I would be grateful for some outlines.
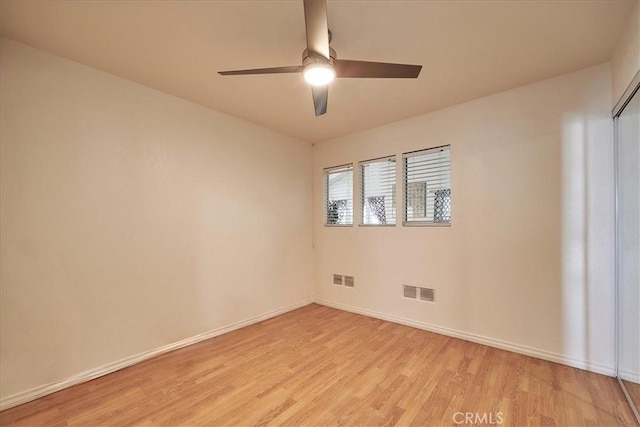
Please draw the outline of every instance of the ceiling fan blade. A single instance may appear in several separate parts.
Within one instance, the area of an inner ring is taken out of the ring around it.
[[[267,74],[290,73],[301,72],[304,68],[301,66],[287,66],[283,67],[266,68],[256,69],[239,70],[227,71],[222,71],[217,73],[224,76],[229,75],[239,75],[262,74]]]
[[[327,110],[328,94],[328,85],[323,86],[312,86],[312,92],[314,104],[315,111],[315,115],[318,116],[325,114]]]
[[[304,0],[304,7],[305,21],[307,48],[309,52],[319,54],[328,60],[330,58],[329,41],[329,35],[327,15],[326,0]]]
[[[398,64],[392,63],[371,62],[365,61],[336,59],[334,65],[337,77],[346,78],[417,78],[422,68],[421,65]]]

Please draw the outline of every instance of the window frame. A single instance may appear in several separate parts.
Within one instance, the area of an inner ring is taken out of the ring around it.
[[[324,196],[323,194],[324,204],[323,208],[324,212],[324,227],[353,227],[355,211],[354,206],[354,193],[353,189],[354,181],[354,163],[348,163],[323,169],[323,176]],[[352,175],[351,180],[351,222],[342,224],[336,223],[329,223],[328,220],[329,192],[329,177],[331,173],[345,172],[350,171]]]
[[[450,220],[447,222],[423,221],[410,221],[407,219],[408,213],[407,207],[408,203],[407,191],[408,185],[407,179],[408,175],[407,159],[411,157],[415,157],[427,154],[431,152],[440,152],[445,150],[445,149],[449,151],[450,164],[449,165],[449,177],[450,185],[449,189],[451,193],[453,185],[452,178],[452,154],[451,145],[449,144],[402,153],[402,183],[403,203],[402,207],[403,211],[402,225],[405,227],[451,227],[453,220],[453,215],[451,215]],[[428,188],[425,188],[425,201],[428,196],[427,195]]]
[[[398,179],[397,166],[397,156],[395,154],[357,162],[358,163],[359,173],[359,209],[360,207],[359,216],[359,227],[396,227],[398,224],[397,211],[398,213],[397,188]],[[394,207],[394,223],[378,224],[370,224],[364,223],[365,209],[364,167],[369,164],[383,162],[392,160],[394,165],[394,177],[392,191],[392,204]]]

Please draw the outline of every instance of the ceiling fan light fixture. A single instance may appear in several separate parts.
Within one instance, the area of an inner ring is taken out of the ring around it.
[[[329,88],[327,87],[336,77],[345,78],[417,78],[422,68],[421,65],[402,64],[342,59],[338,60],[336,52],[330,45],[332,38],[332,34],[328,27],[327,7],[326,0],[303,0],[303,4],[306,35],[306,48],[302,53],[302,65],[239,70],[222,71],[218,73],[223,76],[261,74],[277,74],[302,73],[305,81],[311,86],[315,113],[316,117],[326,113]]]
[[[308,65],[304,68],[303,74],[305,81],[309,84],[313,86],[324,86],[328,85],[332,81],[333,81],[336,75],[334,68],[330,64],[320,63],[316,62]]]

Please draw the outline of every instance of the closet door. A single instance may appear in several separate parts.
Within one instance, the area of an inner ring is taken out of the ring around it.
[[[636,92],[629,102],[616,119],[617,166],[618,254],[617,260],[618,290],[618,374],[636,408],[640,408],[640,92]]]

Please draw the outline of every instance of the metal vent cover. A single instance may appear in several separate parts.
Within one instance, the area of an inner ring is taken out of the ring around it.
[[[354,276],[344,276],[344,286],[349,287],[354,287]]]
[[[342,286],[343,284],[343,275],[333,274],[333,284],[336,285]]]
[[[420,288],[420,300],[434,302],[435,298],[435,291],[434,289],[426,288]]]
[[[413,286],[403,285],[403,294],[405,298],[417,299],[417,287]]]

